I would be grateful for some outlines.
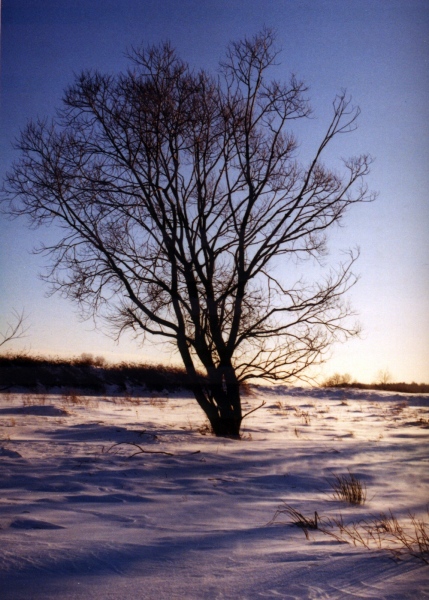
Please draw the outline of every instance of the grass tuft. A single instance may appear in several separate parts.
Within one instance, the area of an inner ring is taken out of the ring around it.
[[[273,518],[270,522],[269,525],[275,522],[279,523],[277,518],[281,515],[287,515],[292,519],[287,523],[301,528],[304,532],[306,539],[309,539],[309,530],[317,530],[319,527],[320,519],[317,512],[314,513],[314,516],[309,517],[305,516],[301,513],[288,504],[284,503],[283,505],[278,508]]]
[[[366,485],[359,480],[356,476],[349,471],[348,474],[344,475],[333,474],[333,479],[329,480],[328,481],[333,491],[333,497],[336,499],[347,502],[354,505],[361,505],[365,504],[367,495]]]

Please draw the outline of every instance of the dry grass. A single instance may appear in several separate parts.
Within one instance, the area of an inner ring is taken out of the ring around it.
[[[64,406],[68,406],[77,407],[81,406],[85,407],[98,408],[99,402],[97,398],[95,397],[81,396],[76,390],[70,390],[62,394],[61,399]]]
[[[60,396],[62,407],[85,407],[98,408],[100,401],[108,402],[112,402],[116,405],[123,406],[131,406],[136,407],[141,405],[142,399],[139,397],[135,397],[128,394],[108,398],[103,396],[102,397],[81,394],[78,390],[70,389],[63,392]],[[22,401],[24,406],[45,406],[47,402],[53,401],[45,394],[25,394]],[[153,397],[150,401],[151,405],[165,406],[167,402],[168,398],[161,398]]]
[[[395,414],[399,414],[405,409],[408,407],[408,403],[407,401],[404,401],[397,403],[391,408],[391,412]]]
[[[207,420],[197,428],[198,433],[200,433],[202,435],[211,435],[214,433],[211,425],[209,421]]]
[[[282,413],[285,413],[286,415],[287,408],[286,404],[279,400],[279,401],[274,402],[274,408]]]
[[[313,415],[311,415],[309,411],[301,410],[301,409],[297,407],[293,407],[294,412],[295,410],[295,415],[302,420],[302,424],[305,425],[309,426],[311,423],[311,419]]]
[[[309,530],[317,530],[321,521],[316,511],[313,516],[309,517],[305,516],[288,504],[285,503],[278,508],[272,520],[267,524],[269,525],[275,523],[281,524],[283,523],[278,521],[279,516],[285,515],[289,516],[291,520],[285,524],[291,524],[301,528],[304,532],[307,539],[309,539]]]
[[[154,407],[163,408],[167,405],[169,399],[168,396],[163,396],[152,394],[149,400],[149,404]]]
[[[25,394],[22,399],[23,405],[26,406],[42,405],[43,406],[45,405],[47,401],[47,397],[43,394],[37,395]]]
[[[141,403],[141,398],[132,396],[128,395],[121,396],[117,396],[113,398],[109,399],[104,397],[104,401],[110,401],[114,403],[115,405],[124,406],[129,406],[127,405],[135,406],[139,406]]]
[[[367,495],[366,485],[359,480],[356,476],[349,471],[346,475],[333,474],[332,479],[327,481],[333,490],[333,497],[338,500],[344,501],[354,505],[361,505],[365,504]]]
[[[405,555],[413,556],[429,565],[429,522],[417,517],[409,512],[406,522],[400,522],[392,511],[355,522],[345,523],[342,515],[330,518],[321,517],[316,510],[312,516],[306,516],[288,504],[284,503],[277,510],[273,518],[267,525],[283,523],[278,518],[287,515],[290,520],[283,524],[288,524],[296,526],[302,529],[307,540],[311,531],[317,531],[330,536],[342,543],[351,543],[355,546],[362,546],[369,550],[384,550],[390,552],[398,559]],[[429,508],[427,514],[429,518]]]
[[[310,425],[311,423],[311,416],[309,412],[307,411],[301,411],[301,412],[300,416],[304,425]]]
[[[341,515],[328,521],[329,528],[325,528],[323,532],[329,534],[339,541],[352,543],[356,546],[360,545],[370,550],[375,549],[386,550],[392,553],[399,559],[404,553],[418,558],[429,565],[429,523],[409,512],[406,523],[400,522],[391,510],[387,513],[382,513],[369,519],[345,524]],[[427,513],[429,518],[429,510]]]

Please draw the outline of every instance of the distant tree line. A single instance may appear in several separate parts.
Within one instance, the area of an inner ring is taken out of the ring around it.
[[[323,382],[323,387],[363,389],[408,393],[429,393],[429,384],[412,382],[411,383],[399,382],[394,382],[388,381],[388,379],[383,372],[383,377],[379,377],[379,381],[368,384],[361,383],[353,380],[349,374],[341,374],[335,373]]]
[[[114,393],[141,393],[145,390],[152,392],[175,391],[182,389],[192,391],[192,386],[184,368],[171,366],[132,363],[122,362],[118,364],[108,364],[103,357],[95,357],[89,354],[83,354],[77,358],[66,358],[34,356],[27,354],[14,354],[8,353],[0,356],[0,391],[15,388],[22,388],[34,391],[52,391],[58,388],[62,390],[66,389],[81,390],[91,394]]]
[[[35,356],[23,353],[18,354],[6,353],[0,356],[0,391],[6,391],[13,388],[22,388],[35,392],[75,390],[91,394],[120,394],[139,395],[146,391],[153,392],[193,391],[193,384],[183,367],[126,362],[110,365],[103,356],[94,356],[89,353],[83,353],[79,357],[67,358]],[[354,381],[350,375],[336,373],[323,382],[322,387],[365,389],[409,393],[429,393],[429,384],[380,381],[376,383],[366,384]],[[199,374],[201,384],[204,385],[205,379],[203,374]]]

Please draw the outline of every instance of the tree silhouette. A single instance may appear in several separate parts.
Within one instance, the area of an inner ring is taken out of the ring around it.
[[[356,281],[351,269],[358,253],[352,251],[344,263],[313,285],[291,275],[301,261],[310,258],[320,261],[326,252],[325,231],[339,221],[350,205],[372,199],[362,181],[372,160],[366,154],[343,161],[341,174],[321,162],[326,148],[335,137],[354,130],[358,113],[343,92],[333,101],[333,115],[310,163],[302,166],[297,160],[298,143],[289,126],[311,115],[304,84],[292,76],[286,84],[268,77],[278,56],[272,31],[264,30],[256,36],[231,44],[216,76],[191,70],[168,44],[130,51],[131,69],[116,76],[84,71],[66,91],[56,119],[29,123],[18,144],[22,156],[6,179],[5,194],[11,214],[28,216],[34,226],[58,224],[64,233],[56,244],[40,247],[51,259],[45,276],[55,290],[78,302],[85,314],[105,315],[118,333],[130,328],[143,337],[152,334],[174,344],[194,385],[195,396],[217,435],[239,435],[242,418],[240,383],[252,379],[283,381],[301,377],[308,367],[321,361],[331,342],[358,333],[343,320],[352,313],[341,297]]]

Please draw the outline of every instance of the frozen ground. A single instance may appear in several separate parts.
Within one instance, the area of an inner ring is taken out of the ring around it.
[[[429,395],[411,396],[383,393],[323,390],[281,389],[274,393],[262,388],[246,402],[251,408],[266,400],[266,405],[246,419],[242,441],[214,438],[198,430],[204,421],[196,404],[190,397],[145,397],[133,402],[119,399],[45,395],[0,394],[0,599],[5,600],[58,599],[64,600],[155,599],[358,599],[429,599],[429,565],[418,557],[341,542],[319,530],[309,531],[309,538],[283,514],[272,524],[277,508],[286,503],[305,515],[332,518],[341,515],[345,524],[369,519],[389,510],[406,525],[409,511],[427,521],[429,470],[428,435]],[[350,470],[367,488],[367,503],[356,506],[334,499],[329,481],[334,474],[347,475]]]

